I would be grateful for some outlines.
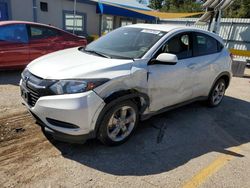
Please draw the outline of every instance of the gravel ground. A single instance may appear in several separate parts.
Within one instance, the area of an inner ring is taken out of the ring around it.
[[[0,101],[0,119],[6,116],[18,114],[22,113],[26,111],[24,107],[21,103],[22,102],[21,98],[19,94],[20,94],[18,85],[21,77],[21,71],[8,71],[2,72],[0,70],[0,94],[1,92]]]
[[[208,178],[200,187],[250,187],[250,167],[250,78],[233,78],[232,82],[221,105],[217,108],[208,108],[198,102],[155,117],[141,123],[135,135],[126,143],[118,147],[107,147],[92,139],[83,145],[77,145],[58,142],[45,137],[21,104],[18,85],[20,72],[0,73],[0,167],[0,187],[119,187],[181,187],[194,176],[220,156],[224,154],[235,157]],[[236,153],[228,149],[232,147],[240,147],[240,152]]]

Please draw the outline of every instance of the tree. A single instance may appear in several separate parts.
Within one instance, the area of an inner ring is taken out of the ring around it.
[[[199,12],[203,11],[201,4],[206,1],[204,0],[151,0],[150,2],[150,6],[151,8],[159,10],[163,12]],[[233,4],[227,9],[223,12],[223,17],[242,18],[250,18],[250,0],[235,0]]]
[[[223,12],[223,17],[240,18],[250,18],[250,0],[237,0],[239,1],[235,1],[227,10]]]
[[[162,7],[163,0],[150,0],[150,2],[149,7],[156,10],[160,10]]]
[[[196,12],[201,11],[201,6],[199,2],[198,4],[196,0],[164,0],[163,7],[161,10],[167,12]]]

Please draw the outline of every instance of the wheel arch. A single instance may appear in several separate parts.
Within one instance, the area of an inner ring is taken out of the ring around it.
[[[214,81],[212,86],[214,86],[214,85],[219,79],[223,78],[225,80],[226,84],[226,88],[228,88],[229,84],[230,84],[231,76],[229,72],[224,72],[220,73],[216,78],[215,81]]]
[[[135,89],[131,89],[127,90],[123,90],[117,91],[111,94],[103,99],[106,104],[114,103],[115,104],[117,102],[127,100],[131,100],[137,104],[138,108],[140,113],[143,113],[149,105],[149,98],[147,94],[140,92]]]
[[[225,71],[225,72],[220,73],[215,79],[210,89],[209,94],[209,96],[214,86],[219,79],[223,78],[225,80],[226,84],[226,89],[227,89],[230,83],[231,78],[231,74],[230,73]]]
[[[135,89],[130,89],[128,90],[123,90],[117,91],[104,98],[103,99],[105,103],[105,105],[101,111],[97,119],[95,129],[95,133],[98,133],[103,117],[106,112],[114,105],[122,101],[129,100],[133,101],[137,106],[139,111],[139,115],[141,115],[146,109],[149,105],[150,104],[150,100],[147,94],[140,92]]]

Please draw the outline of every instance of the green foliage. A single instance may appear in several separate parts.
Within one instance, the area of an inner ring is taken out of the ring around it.
[[[223,12],[223,17],[240,18],[250,18],[250,0],[235,0],[235,1],[227,10]]]
[[[150,0],[150,8],[164,12],[197,12],[204,11],[201,7],[201,3],[198,3],[197,0]],[[223,17],[242,18],[250,18],[250,0],[235,0],[235,1],[229,8],[224,11],[223,12]]]
[[[196,0],[164,0],[162,9],[161,10],[161,11],[168,12],[197,12],[202,11],[201,6],[201,4],[196,2]]]
[[[160,10],[162,8],[162,4],[164,0],[150,0],[150,2],[149,7],[156,10]]]

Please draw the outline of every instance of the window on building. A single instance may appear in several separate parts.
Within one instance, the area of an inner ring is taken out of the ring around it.
[[[145,20],[137,19],[137,24],[140,24],[145,23]]]
[[[101,30],[102,34],[105,34],[113,30],[113,16],[111,16],[103,15],[102,18],[102,26]]]
[[[40,7],[41,11],[48,12],[48,3],[46,2],[40,2]]]
[[[30,38],[33,39],[41,39],[57,36],[59,34],[57,30],[45,27],[32,25],[30,27]]]
[[[1,26],[0,29],[0,41],[16,42],[20,43],[24,43],[28,42],[28,36],[26,26],[23,24],[17,24],[15,25]]]
[[[84,15],[82,14],[76,14],[75,17],[75,22],[74,19],[74,14],[69,13],[65,13],[64,16],[65,24],[64,22],[65,26],[65,30],[70,31],[68,32],[73,32],[73,30],[74,30],[76,34],[80,34],[84,33],[85,30],[84,25],[85,24],[84,21],[85,21],[84,19]]]
[[[121,28],[123,26],[134,24],[133,23],[132,19],[127,18],[129,19],[123,19],[122,17],[120,24]]]

